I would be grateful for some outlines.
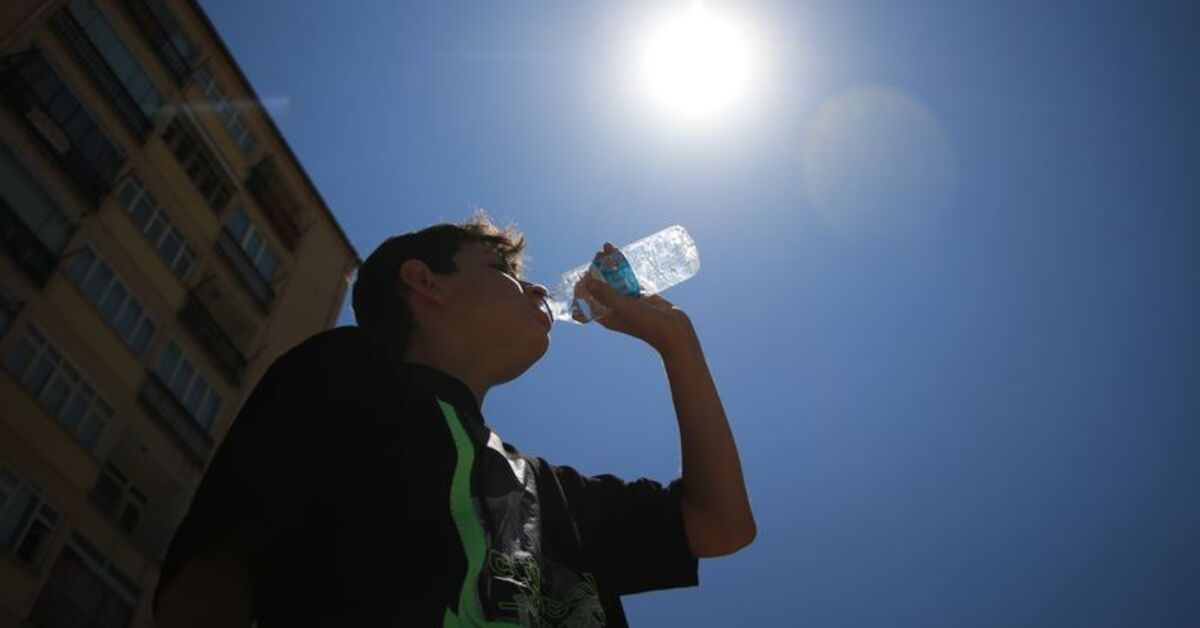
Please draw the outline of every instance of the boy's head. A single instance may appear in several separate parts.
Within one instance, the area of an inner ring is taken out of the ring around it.
[[[512,226],[502,229],[493,224],[481,209],[469,220],[459,224],[442,223],[385,240],[359,267],[351,299],[358,325],[397,359],[405,359],[416,345],[445,343],[448,351],[464,351],[496,368],[497,382],[514,378],[538,360],[549,347],[549,315],[545,306],[546,288],[523,280],[525,237]]]

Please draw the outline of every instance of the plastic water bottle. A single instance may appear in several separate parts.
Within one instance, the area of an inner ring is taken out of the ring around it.
[[[576,287],[585,273],[606,282],[619,292],[630,296],[639,297],[659,293],[694,276],[699,271],[700,263],[698,249],[689,233],[681,225],[674,225],[603,255],[599,255],[592,261],[564,273],[546,299],[555,320],[585,323],[603,316],[608,310],[601,305],[578,297]]]

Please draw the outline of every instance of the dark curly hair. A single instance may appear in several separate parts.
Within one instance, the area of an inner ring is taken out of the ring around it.
[[[471,218],[459,224],[441,223],[417,231],[391,237],[378,246],[358,269],[352,296],[352,305],[358,326],[383,348],[389,359],[399,359],[407,351],[414,328],[413,313],[407,299],[408,288],[399,278],[399,267],[409,259],[420,259],[434,272],[445,275],[458,272],[453,257],[464,243],[482,242],[493,248],[503,259],[514,277],[524,277],[524,261],[525,237],[511,224],[503,228],[496,226],[483,209],[476,209]]]

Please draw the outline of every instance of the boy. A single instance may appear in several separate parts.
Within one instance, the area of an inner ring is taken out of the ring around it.
[[[669,380],[681,436],[683,474],[667,487],[644,478],[630,483],[610,475],[590,477],[521,453],[494,433],[480,411],[489,388],[520,376],[548,350],[552,321],[545,304],[546,288],[521,279],[524,238],[512,228],[500,230],[481,213],[461,225],[442,224],[387,240],[362,264],[352,293],[357,325],[319,333],[278,359],[259,382],[210,466],[164,562],[154,605],[159,627],[282,626],[625,626],[620,594],[697,584],[697,558],[737,552],[754,538],[755,530],[734,441],[689,316],[660,296],[627,297],[589,278],[579,286],[580,294],[609,309],[597,323],[646,342],[660,354]]]

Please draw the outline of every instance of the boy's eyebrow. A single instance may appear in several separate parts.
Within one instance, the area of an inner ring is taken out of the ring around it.
[[[514,268],[515,267],[502,257],[498,256],[491,259],[490,264],[497,265],[501,267],[507,272],[512,273],[515,277],[516,273]]]
[[[502,253],[493,248],[489,248],[488,253],[488,260],[487,264],[492,265],[499,265],[507,272],[519,279],[523,279],[517,272],[515,265],[511,263]]]

